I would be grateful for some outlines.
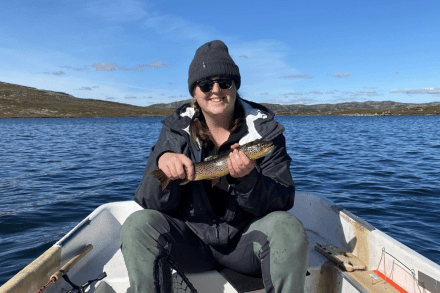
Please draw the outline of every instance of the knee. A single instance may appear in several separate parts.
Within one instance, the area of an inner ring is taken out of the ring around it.
[[[268,225],[269,239],[275,242],[279,243],[283,243],[289,247],[295,248],[299,251],[308,251],[308,239],[305,228],[301,222],[296,217],[291,214],[287,212],[280,211],[270,213],[266,216]]]
[[[169,231],[168,223],[162,213],[155,210],[146,209],[137,211],[132,214],[126,219],[121,228],[120,235],[122,244],[125,240],[130,241],[140,237],[145,238],[145,236],[150,236],[157,239],[159,235]]]

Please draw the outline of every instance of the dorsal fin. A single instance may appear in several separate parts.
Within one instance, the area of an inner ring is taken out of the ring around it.
[[[214,156],[210,156],[204,159],[204,163],[205,162],[217,159],[219,156],[220,155],[212,155]]]

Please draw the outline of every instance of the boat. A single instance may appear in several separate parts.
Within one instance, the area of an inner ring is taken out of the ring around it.
[[[339,292],[345,293],[360,292],[423,292],[440,293],[440,266],[374,227],[366,221],[346,210],[339,207],[335,203],[323,196],[311,193],[296,193],[295,205],[289,212],[297,217],[303,224],[307,232],[310,248],[308,272],[304,288],[306,293]],[[64,268],[64,272],[72,284],[80,285],[101,275],[101,279],[88,285],[83,292],[96,293],[131,293],[127,271],[120,248],[120,228],[130,214],[143,208],[133,201],[123,201],[101,205],[67,234],[39,257],[14,276],[0,288],[0,293],[35,293],[46,284],[44,293],[67,292],[73,288],[63,277],[52,283],[48,282],[53,274]],[[265,292],[264,287],[246,289],[240,286],[241,279],[256,286],[261,280],[256,276],[246,276],[226,270],[213,270],[201,273],[186,275],[198,292],[221,293],[252,292]],[[107,276],[102,279],[104,271]]]

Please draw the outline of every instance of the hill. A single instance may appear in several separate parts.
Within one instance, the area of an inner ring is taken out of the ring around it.
[[[300,105],[302,104],[285,105],[262,103],[261,104],[272,110],[278,115],[335,115],[358,116],[379,116],[402,115],[435,115],[440,114],[440,102],[424,103],[402,103],[391,101],[369,101],[365,102],[351,102],[332,104]],[[183,104],[192,101],[190,100],[186,100],[165,104],[155,104],[148,107],[149,108],[176,108]]]
[[[262,104],[269,108],[270,108],[279,115],[335,115],[358,116],[379,116],[402,115],[435,115],[440,114],[440,102],[424,103],[403,103],[391,101],[367,101],[365,102],[350,102],[334,104],[299,105],[284,105]]]
[[[60,117],[128,117],[151,116],[169,116],[173,111],[173,109],[159,108],[149,108],[108,101],[77,98],[66,93],[43,90],[8,83],[0,82],[0,118],[27,118]]]
[[[168,103],[155,104],[147,107],[143,107],[108,101],[89,99],[81,99],[65,93],[38,89],[9,83],[0,82],[0,118],[11,118],[76,117],[131,117],[154,116],[168,116],[178,107],[192,99]],[[362,116],[395,115],[433,115],[440,114],[440,102],[418,104],[414,103],[402,103],[390,101],[369,101],[365,102],[353,102],[333,104],[302,105],[298,104],[292,105],[262,104],[271,109],[278,115],[339,115]]]

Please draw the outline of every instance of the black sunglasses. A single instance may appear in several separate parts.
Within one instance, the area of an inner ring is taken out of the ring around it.
[[[196,82],[196,83],[200,88],[202,92],[210,92],[213,88],[214,82],[218,83],[221,89],[230,89],[232,86],[234,79],[233,77],[224,77],[214,80],[212,80],[209,78],[202,79]]]

